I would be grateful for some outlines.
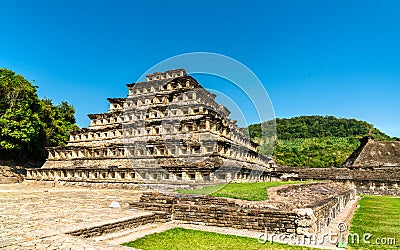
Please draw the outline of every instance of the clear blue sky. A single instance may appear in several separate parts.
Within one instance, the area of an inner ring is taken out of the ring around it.
[[[5,67],[25,76],[39,86],[39,96],[53,99],[57,103],[63,100],[75,105],[78,124],[83,127],[89,126],[86,114],[106,112],[108,106],[107,97],[124,97],[127,93],[125,83],[133,82],[144,72],[158,62],[181,53],[200,51],[220,53],[236,59],[248,66],[263,82],[272,100],[277,117],[287,117],[317,114],[366,120],[390,135],[400,137],[400,1],[310,1],[306,0],[274,1],[114,1],[91,0],[79,1],[3,0],[1,4],[0,27],[0,67]]]

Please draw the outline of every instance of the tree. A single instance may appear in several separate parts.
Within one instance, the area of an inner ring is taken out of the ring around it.
[[[43,126],[45,134],[45,146],[57,146],[64,145],[68,140],[69,135],[69,131],[80,129],[75,123],[75,118],[74,116],[75,110],[71,104],[70,106],[67,102],[63,102],[60,104],[55,106],[50,99],[43,99],[41,103],[41,112],[40,117],[43,122]]]
[[[36,87],[32,86],[27,80],[11,71],[6,69],[0,69],[0,85],[1,89],[0,96],[0,146],[4,154],[6,150],[12,157],[22,157],[27,153],[35,153],[40,136],[42,134],[41,123],[38,113],[40,109],[40,101],[36,93]]]
[[[46,156],[45,147],[63,145],[67,141],[69,130],[74,130],[79,128],[75,125],[74,110],[72,106],[65,102],[55,106],[49,99],[40,100],[37,94],[37,88],[20,75],[16,75],[13,71],[4,68],[0,70],[0,155],[2,158],[23,160],[28,158],[32,160],[44,160]]]

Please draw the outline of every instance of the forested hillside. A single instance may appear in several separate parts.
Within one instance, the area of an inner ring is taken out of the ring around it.
[[[276,121],[269,121],[262,124],[256,124],[248,126],[248,131],[251,138],[262,145],[259,148],[259,152],[267,155],[271,147],[266,141],[268,137],[261,135],[261,127],[265,128],[264,133],[270,134],[276,122],[276,126],[277,140],[273,155],[279,164],[297,167],[325,167],[340,166],[346,159],[359,145],[358,139],[368,135],[380,140],[390,140],[391,138],[374,127],[373,125],[366,122],[353,119],[338,118],[331,116],[302,116],[286,119],[276,119]]]
[[[50,99],[40,99],[37,94],[37,87],[34,86],[21,75],[17,75],[12,71],[4,68],[0,70],[0,160],[37,161],[42,161],[46,158],[45,146],[56,146],[65,144],[68,138],[69,130],[73,130],[78,129],[74,117],[75,109],[65,101],[58,105],[54,105]]]

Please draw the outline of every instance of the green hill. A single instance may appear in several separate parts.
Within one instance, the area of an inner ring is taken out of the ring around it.
[[[247,130],[251,139],[262,145],[258,149],[260,154],[271,155],[271,153],[279,164],[296,167],[327,167],[340,166],[346,159],[359,145],[359,139],[365,136],[371,136],[380,140],[388,140],[392,139],[387,135],[375,128],[372,124],[354,119],[337,118],[332,116],[302,116],[291,118],[279,118],[274,121],[270,121],[259,124],[250,125]],[[276,136],[275,149],[270,142],[276,124]]]

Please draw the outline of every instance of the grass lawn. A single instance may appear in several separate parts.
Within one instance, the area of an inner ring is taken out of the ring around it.
[[[367,195],[359,201],[360,208],[357,209],[351,223],[350,232],[357,233],[360,237],[360,244],[352,244],[350,238],[349,243],[354,249],[358,249],[362,248],[367,249],[400,249],[400,197],[378,196],[371,196]],[[364,244],[362,240],[364,233],[369,233],[373,236],[370,238],[371,244]],[[389,239],[390,238],[395,239],[395,244],[388,244]],[[386,242],[387,244],[377,244],[376,240],[382,243]]]
[[[309,183],[304,181],[289,181],[287,182],[265,182],[243,183],[236,183],[222,184],[211,186],[206,186],[199,189],[191,190],[181,189],[175,190],[178,192],[184,194],[201,194],[219,197],[224,197],[240,199],[245,200],[255,201],[266,200],[268,199],[267,190],[269,188],[284,185],[290,184]]]
[[[270,244],[269,242],[265,244],[259,243],[257,239],[252,238],[235,236],[202,231],[179,228],[174,228],[164,232],[148,235],[135,241],[122,244],[125,246],[146,250],[202,250],[223,250],[227,249],[232,250],[239,250],[246,249],[244,250],[285,249],[308,249],[310,248],[296,246],[292,246],[276,243]]]

